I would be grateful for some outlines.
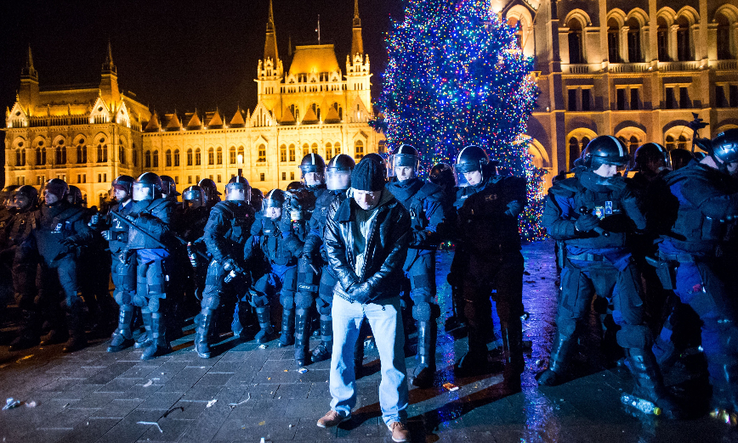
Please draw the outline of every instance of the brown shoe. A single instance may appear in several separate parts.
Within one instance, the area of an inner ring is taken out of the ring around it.
[[[317,421],[317,426],[323,428],[328,428],[336,426],[342,422],[350,419],[351,417],[350,415],[345,417],[336,411],[331,410]]]
[[[392,440],[397,443],[406,442],[410,439],[410,434],[405,424],[401,422],[392,422],[388,425],[392,433]]]

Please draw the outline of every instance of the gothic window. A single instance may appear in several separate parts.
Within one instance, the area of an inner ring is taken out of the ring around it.
[[[78,164],[82,164],[87,163],[87,147],[86,147],[84,139],[81,139],[77,147],[77,162]]]
[[[291,162],[295,162],[296,160],[295,156],[296,158],[295,151],[296,149],[294,144],[290,144],[289,147],[289,161]]]
[[[258,155],[257,162],[266,162],[266,147],[263,143],[258,146]]]
[[[639,21],[635,18],[632,18],[625,23],[628,27],[628,61],[631,63],[638,63],[643,62],[643,59],[641,47],[641,26]]]
[[[717,21],[717,56],[719,60],[725,60],[734,58],[731,52],[730,21],[722,14],[720,14],[716,17]]]
[[[238,155],[243,161],[245,158],[244,151],[245,153],[245,151],[243,146],[239,146],[238,151]]]
[[[152,167],[154,168],[158,168],[159,166],[159,155],[158,150],[154,150],[152,156]]]
[[[341,149],[340,142],[339,144],[338,142],[334,144],[334,151],[335,151],[334,155],[338,155],[341,154]]]
[[[213,148],[210,148],[208,151],[208,165],[213,165],[214,163],[215,158],[214,157],[214,152]]]
[[[306,143],[304,143],[302,149],[302,156],[303,158],[307,155],[309,154],[309,145]]]
[[[325,159],[329,161],[332,157],[332,144],[330,143],[326,143],[325,150]]]
[[[223,163],[223,152],[221,147],[218,147],[216,151],[216,164],[218,165],[222,165]]]
[[[571,137],[569,141],[569,170],[572,170],[574,167],[574,162],[579,158],[581,154],[579,142],[575,137]]]
[[[36,149],[36,165],[45,165],[46,163],[46,150],[44,147],[40,147]]]
[[[364,145],[363,141],[359,140],[358,139],[355,143],[355,156],[354,156],[357,161],[364,157]]]
[[[192,149],[188,149],[187,152],[187,166],[192,166],[193,164],[193,153]]]
[[[232,146],[229,150],[229,164],[234,165],[236,164],[237,160],[236,154],[236,150],[235,146]]]
[[[138,166],[138,153],[135,149],[135,143],[133,146],[132,158],[133,162],[133,166],[136,167]]]
[[[108,153],[107,152],[107,145],[103,144],[101,140],[101,143],[98,144],[97,149],[97,162],[99,163],[103,163],[107,162]]]
[[[18,148],[16,151],[16,166],[25,166],[26,162],[26,158],[25,149],[23,148]]]
[[[664,17],[659,17],[657,21],[658,28],[657,29],[657,43],[658,57],[659,61],[665,62],[670,60],[669,56],[668,45],[668,25]]]
[[[57,146],[55,151],[56,155],[55,163],[58,165],[65,165],[66,163],[66,148],[64,145],[64,141],[60,140],[58,145]]]
[[[119,160],[121,164],[121,165],[125,165],[126,161],[125,147],[122,145],[120,145],[119,148]]]
[[[619,36],[620,30],[620,26],[615,18],[610,18],[607,23],[608,27],[608,55],[610,63],[621,63],[620,54],[620,41]]]
[[[311,149],[311,153],[318,155],[318,145],[317,143],[313,143]]]
[[[144,168],[151,168],[151,151],[148,150],[144,152]]]
[[[201,152],[200,148],[197,148],[195,152],[195,164],[196,166],[200,166],[202,163]]]
[[[677,20],[678,25],[677,34],[677,55],[679,61],[687,61],[691,60],[690,28],[690,23],[686,17],[682,16]]]
[[[688,149],[688,141],[684,135],[680,135],[677,141],[677,148],[680,149]]]
[[[577,20],[572,19],[569,23],[568,41],[569,53],[569,60],[570,64],[580,64],[584,62],[583,52],[582,27],[581,23]]]
[[[174,162],[173,162],[175,167],[179,167],[180,165],[180,152],[177,148],[174,152],[173,157]]]
[[[666,146],[665,146],[668,151],[674,150],[676,148],[675,141],[673,136],[670,135],[666,137]]]
[[[523,40],[522,37],[522,28],[521,24],[516,17],[510,17],[507,21],[507,25],[515,30],[516,44],[518,47],[522,49]]]
[[[286,162],[287,160],[287,149],[286,145],[281,145],[280,148],[280,162]]]
[[[316,116],[318,121],[322,120],[321,119],[321,111],[317,104],[314,103],[310,105],[311,109],[312,109]]]
[[[172,165],[172,155],[171,150],[166,150],[165,153],[165,166],[167,167],[171,167]]]

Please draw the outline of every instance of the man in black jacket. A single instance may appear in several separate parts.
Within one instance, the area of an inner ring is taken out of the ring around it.
[[[324,239],[329,262],[339,280],[335,287],[332,315],[333,321],[334,341],[330,373],[331,410],[316,423],[320,427],[332,427],[351,417],[351,409],[356,405],[354,350],[363,318],[367,318],[375,336],[380,357],[382,378],[379,390],[379,397],[383,420],[392,433],[393,440],[397,442],[407,441],[409,434],[405,425],[408,394],[403,346],[404,337],[398,288],[411,234],[409,213],[384,187],[384,177],[378,164],[370,160],[360,162],[352,173],[351,197],[341,202],[332,218],[328,217]]]

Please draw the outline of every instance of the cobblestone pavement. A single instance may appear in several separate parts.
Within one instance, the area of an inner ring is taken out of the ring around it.
[[[306,374],[298,373],[290,349],[279,349],[273,341],[263,350],[252,342],[236,342],[224,335],[219,354],[208,360],[199,359],[192,350],[193,329],[189,325],[185,337],[174,342],[174,353],[146,362],[140,360],[140,351],[128,350],[113,354],[105,353],[107,341],[99,341],[83,351],[64,356],[59,345],[10,354],[5,346],[0,347],[0,397],[13,397],[24,402],[20,407],[0,412],[0,436],[3,442],[125,442],[174,441],[191,442],[226,441],[307,442],[390,442],[390,437],[380,418],[378,402],[379,363],[376,351],[368,351],[364,362],[367,374],[358,381],[359,401],[353,420],[329,431],[316,427],[316,420],[329,409],[328,361],[310,365]],[[463,353],[466,343],[443,331],[443,320],[451,314],[450,291],[445,279],[452,253],[439,253],[439,299],[445,312],[440,325],[437,387],[410,390],[409,423],[414,442],[519,442],[524,441],[597,442],[705,442],[738,441],[737,432],[705,416],[678,422],[631,414],[619,401],[620,394],[631,387],[628,373],[622,369],[605,369],[598,351],[581,352],[575,364],[576,379],[556,388],[538,389],[534,377],[545,365],[555,327],[553,320],[556,306],[555,271],[552,242],[525,245],[526,270],[524,296],[529,317],[524,323],[526,340],[531,340],[522,392],[510,394],[501,387],[501,374],[456,380],[450,368]],[[599,349],[594,332],[585,341],[590,348]],[[451,381],[461,388],[451,393],[440,385]],[[415,364],[414,357],[408,357],[409,372]]]

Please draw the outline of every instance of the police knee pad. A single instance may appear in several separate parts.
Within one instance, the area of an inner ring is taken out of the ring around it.
[[[283,308],[294,308],[295,304],[295,300],[294,293],[290,291],[286,291],[282,290],[280,294],[280,304],[281,304]]]
[[[220,305],[221,299],[219,291],[210,292],[206,290],[203,294],[201,304],[201,308],[206,309],[216,310]]]
[[[417,321],[427,321],[431,320],[432,311],[431,306],[428,302],[417,302],[412,308],[412,317]]]
[[[299,291],[296,293],[294,301],[297,309],[308,309],[313,303],[314,298],[313,298],[312,294]]]
[[[133,293],[131,299],[131,304],[138,307],[143,308],[147,307],[148,306],[148,302],[147,298],[144,297],[138,293]]]
[[[616,337],[617,342],[622,348],[627,348],[650,349],[653,343],[652,335],[648,327],[643,325],[622,325],[621,329],[617,332]]]
[[[252,289],[249,292],[249,303],[251,306],[256,308],[268,306],[269,304],[269,296],[264,292]]]
[[[121,306],[132,304],[132,298],[131,291],[121,290],[116,290],[114,293],[114,298],[117,304]]]

